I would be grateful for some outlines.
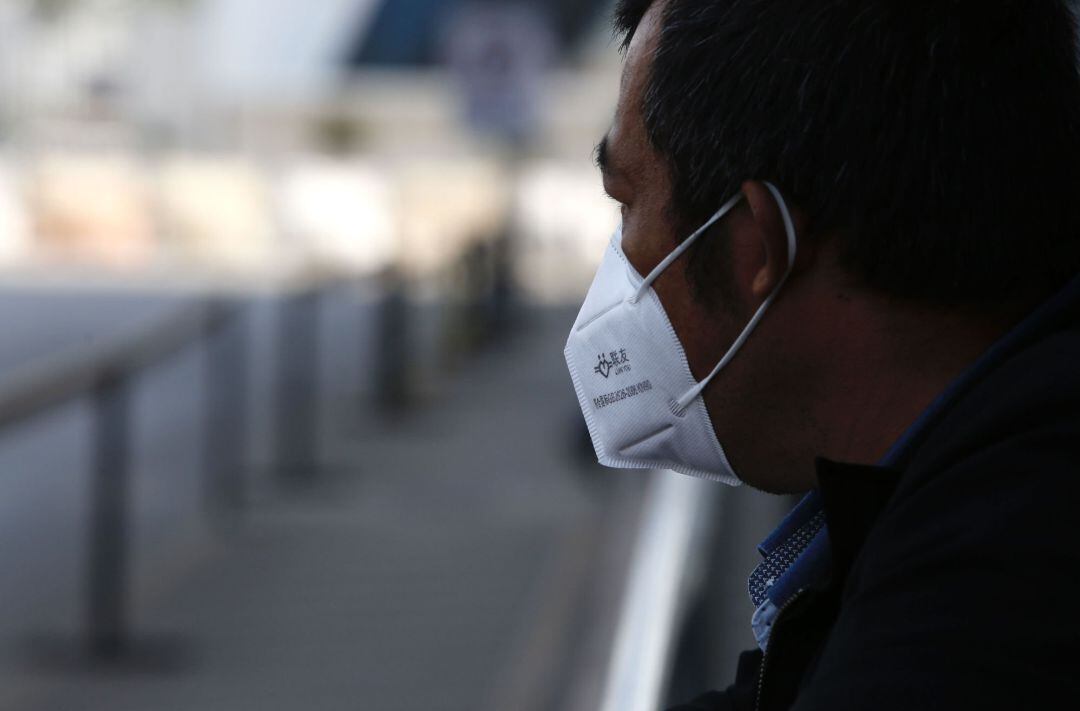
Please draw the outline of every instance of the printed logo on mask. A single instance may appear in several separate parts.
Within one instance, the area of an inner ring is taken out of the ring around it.
[[[598,365],[593,369],[595,373],[600,375],[606,379],[613,375],[617,375],[631,371],[630,360],[625,349],[620,350],[598,355]]]
[[[593,399],[593,403],[596,409],[600,410],[632,397],[651,391],[653,387],[650,381],[647,380],[640,383],[634,384],[615,392],[605,394]]]

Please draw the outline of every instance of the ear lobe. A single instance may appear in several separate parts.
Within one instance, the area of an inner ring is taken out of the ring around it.
[[[768,274],[766,269],[762,269],[757,272],[752,283],[752,289],[754,296],[760,299],[766,298],[775,288],[777,282],[773,283],[771,275]]]
[[[760,241],[764,259],[752,279],[751,286],[755,299],[764,300],[778,287],[787,272],[790,258],[788,236],[781,209],[773,194],[762,181],[745,181],[741,188],[749,207],[754,226],[754,232]]]

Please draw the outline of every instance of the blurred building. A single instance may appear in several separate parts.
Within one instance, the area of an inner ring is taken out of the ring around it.
[[[402,0],[395,2],[382,2],[375,13],[367,16],[348,56],[348,65],[358,68],[377,66],[412,66],[438,64],[442,59],[442,44],[445,40],[445,26],[461,11],[477,5],[505,6],[509,3],[478,3],[474,0]],[[610,4],[607,0],[531,0],[522,4],[549,19],[558,42],[560,54],[571,57],[590,42],[598,21]]]
[[[16,269],[59,260],[126,270],[181,264],[261,271],[304,260],[372,274],[393,264],[430,283],[475,241],[514,231],[529,262],[517,265],[527,287],[543,299],[577,297],[614,222],[614,209],[602,195],[589,158],[614,106],[619,61],[607,30],[606,0],[497,3],[456,0],[273,0],[11,0],[0,7],[0,189],[17,209],[0,226],[0,264]],[[556,275],[544,270],[560,262]]]

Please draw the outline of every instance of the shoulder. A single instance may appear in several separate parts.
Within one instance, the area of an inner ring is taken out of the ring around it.
[[[838,618],[826,644],[807,698],[823,701],[839,694],[875,702],[877,708],[946,708],[949,703],[995,708],[1029,704],[1040,698],[1080,698],[1080,684],[1072,661],[1080,657],[1080,618],[1071,612],[1080,591],[1080,552],[1075,521],[1080,518],[1080,331],[1060,331],[1002,362],[949,410],[922,444],[866,538],[846,579]]]
[[[1002,360],[991,372],[969,387],[942,415],[926,436],[906,469],[904,487],[911,488],[939,477],[942,472],[963,464],[965,460],[990,450],[1018,457],[1048,451],[1068,457],[1080,456],[1080,440],[1070,436],[1080,432],[1080,325],[1054,332],[1036,343]]]
[[[856,575],[874,571],[874,560],[887,559],[890,551],[903,551],[911,560],[948,560],[975,575],[978,563],[999,562],[1005,571],[1026,569],[1032,576],[1067,565],[1080,566],[1080,548],[1072,521],[1080,516],[1080,329],[1061,330],[1001,363],[945,413],[906,468],[891,498],[867,539]]]

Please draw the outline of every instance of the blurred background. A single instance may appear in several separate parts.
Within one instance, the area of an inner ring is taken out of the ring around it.
[[[561,358],[566,335],[618,217],[592,165],[592,151],[612,116],[621,72],[606,0],[0,0],[0,570],[0,709],[402,709],[646,709],[732,680],[737,652],[753,646],[745,584],[762,539],[791,503],[661,473],[609,471],[597,465]]]

